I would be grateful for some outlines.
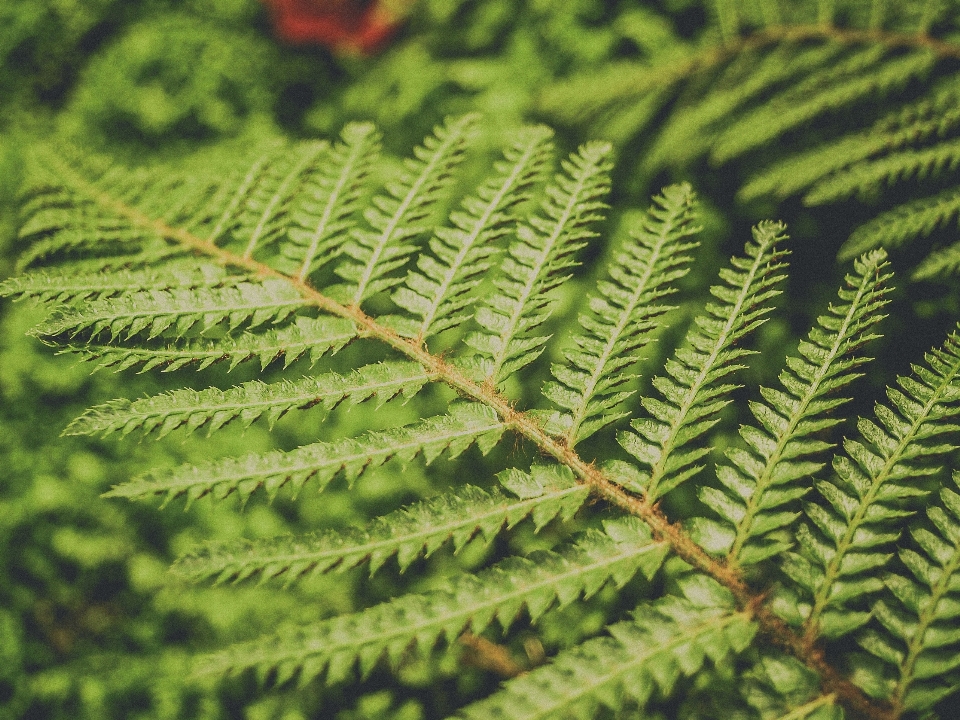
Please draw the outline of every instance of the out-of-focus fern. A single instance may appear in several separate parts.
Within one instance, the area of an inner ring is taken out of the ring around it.
[[[958,85],[950,69],[960,54],[953,31],[957,21],[956,9],[939,2],[894,3],[836,0],[782,4],[730,0],[707,3],[710,19],[694,40],[678,40],[636,61],[622,61],[605,71],[574,75],[547,88],[540,98],[540,109],[560,122],[590,125],[595,133],[621,141],[644,132],[650,143],[641,168],[648,178],[664,169],[688,166],[702,156],[715,165],[737,162],[751,175],[739,192],[740,200],[801,196],[809,206],[833,203],[853,195],[868,203],[876,217],[856,227],[838,254],[847,261],[874,247],[894,248],[954,223],[959,210],[957,184]],[[927,258],[914,272],[919,279],[957,271],[957,250],[951,233],[943,232],[923,251]]]
[[[534,665],[509,658],[513,626],[545,627],[586,601],[602,607],[593,631],[557,650],[552,660],[459,711],[462,717],[591,717],[602,706],[618,712],[687,700],[724,678],[737,680],[730,699],[749,716],[894,719],[953,693],[954,681],[928,682],[932,662],[960,666],[953,636],[938,631],[951,614],[949,573],[955,569],[956,493],[938,487],[960,413],[960,349],[953,335],[904,378],[833,460],[833,473],[822,474],[847,388],[865,363],[860,348],[874,337],[890,275],[882,250],[858,257],[838,296],[781,373],[782,390],[762,388],[748,406],[756,421],[719,463],[710,462],[710,444],[752,355],[751,336],[771,312],[786,270],[785,226],[765,221],[727,267],[678,346],[632,408],[630,384],[656,324],[673,317],[663,303],[694,258],[698,205],[689,185],[668,186],[611,254],[572,339],[547,335],[557,293],[586,242],[602,233],[611,148],[602,142],[582,145],[545,181],[550,132],[537,126],[519,131],[487,178],[470,184],[456,173],[477,118],[465,115],[439,126],[380,192],[363,190],[373,171],[377,135],[370,125],[348,125],[339,144],[307,142],[238,154],[235,172],[191,178],[188,194],[170,169],[129,171],[77,154],[36,149],[26,201],[24,275],[0,284],[2,295],[34,297],[53,309],[33,335],[110,367],[148,370],[260,360],[250,380],[228,387],[190,388],[98,405],[75,420],[67,433],[96,435],[206,430],[220,438],[233,421],[270,423],[317,405],[327,414],[342,403],[364,407],[351,436],[329,435],[317,416],[312,439],[281,449],[257,450],[152,470],[113,487],[108,497],[257,501],[257,492],[288,498],[306,489],[353,494],[379,468],[423,467],[446,457],[457,481],[419,502],[385,511],[363,528],[213,545],[189,552],[175,568],[191,580],[312,582],[365,565],[384,578],[390,558],[411,576],[410,587],[388,590],[390,598],[222,649],[201,663],[208,674],[254,669],[263,679],[344,682],[379,668],[400,671],[460,637],[508,675]],[[442,553],[490,545],[496,538],[500,556],[487,568],[426,572]],[[524,408],[511,394],[518,383],[546,375],[545,350],[555,358],[538,407]],[[901,531],[920,497],[939,491],[943,506],[929,510],[932,530]],[[510,544],[514,537],[550,526],[542,548],[526,554]],[[673,502],[696,478],[703,509]],[[885,665],[878,665],[836,638],[852,634]],[[493,451],[506,434],[521,452]],[[487,473],[482,454],[501,467]],[[403,417],[395,398],[411,402]]]

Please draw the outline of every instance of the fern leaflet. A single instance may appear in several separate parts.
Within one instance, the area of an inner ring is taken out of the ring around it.
[[[799,357],[790,358],[780,378],[786,392],[765,388],[760,390],[766,402],[752,402],[751,409],[760,426],[742,426],[740,432],[749,449],[735,448],[727,451],[729,463],[716,468],[723,490],[704,485],[699,490],[700,499],[727,522],[722,526],[702,520],[693,537],[715,552],[725,552],[729,564],[753,564],[789,548],[793,538],[781,537],[780,529],[790,526],[799,516],[789,505],[810,490],[797,482],[815,474],[823,465],[810,459],[830,446],[815,437],[840,421],[826,415],[849,400],[835,394],[861,375],[854,371],[867,360],[855,354],[860,347],[877,336],[869,332],[882,317],[885,283],[890,277],[884,252],[876,251],[860,259],[839,294],[842,304],[830,308],[799,348]]]
[[[441,638],[451,640],[466,629],[479,633],[497,619],[507,628],[523,607],[534,621],[555,604],[562,607],[580,597],[592,595],[610,579],[620,587],[639,571],[650,579],[663,562],[667,547],[651,538],[648,529],[636,520],[609,521],[609,532],[590,531],[563,553],[541,551],[528,558],[511,557],[475,576],[462,575],[452,579],[447,587],[422,596],[408,595],[352,615],[341,616],[280,635],[236,646],[205,660],[201,671],[221,673],[255,667],[262,676],[273,672],[276,683],[284,683],[299,673],[302,683],[326,670],[328,683],[345,678],[357,660],[362,674],[367,675],[384,655],[395,665],[412,644],[428,650]]]
[[[424,420],[412,425],[384,431],[372,431],[360,437],[303,446],[287,453],[277,451],[209,462],[203,465],[180,467],[114,487],[107,495],[113,497],[141,498],[163,494],[166,503],[185,494],[189,503],[210,493],[220,499],[236,493],[244,500],[262,486],[271,497],[288,484],[296,494],[309,479],[316,478],[322,490],[340,472],[351,483],[362,473],[394,458],[406,462],[422,454],[426,463],[430,463],[446,450],[453,458],[475,442],[485,452],[496,443],[505,427],[492,411],[474,404],[453,406],[449,414]]]
[[[910,499],[928,494],[920,481],[937,471],[934,462],[956,448],[943,436],[957,431],[958,426],[952,422],[960,411],[960,338],[951,334],[942,348],[926,354],[927,366],[915,365],[913,376],[899,378],[900,389],[888,389],[889,406],[878,403],[875,411],[880,424],[862,418],[858,425],[862,439],[845,441],[846,454],[834,458],[834,475],[828,480],[814,483],[825,503],[806,502],[804,510],[812,524],[802,525],[797,533],[803,553],[789,553],[783,569],[812,601],[803,620],[807,637],[839,637],[862,625],[870,616],[846,605],[882,589],[881,579],[869,576],[889,561],[888,547],[898,536],[897,523],[915,511],[907,505]]]
[[[84,305],[61,310],[52,318],[38,326],[34,331],[39,337],[52,338],[63,336],[72,338],[82,333],[92,338],[105,334],[109,339],[128,338],[144,332],[149,340],[169,330],[181,337],[198,324],[203,331],[225,322],[231,329],[244,324],[251,328],[267,323],[277,324],[307,303],[287,282],[269,279],[259,283],[246,282],[225,288],[175,289],[137,292],[91,302]]]
[[[725,664],[749,645],[756,630],[745,612],[731,612],[730,599],[719,586],[703,578],[688,578],[681,588],[687,598],[669,596],[635,610],[634,619],[608,626],[610,636],[593,639],[562,653],[548,665],[507,683],[501,691],[464,709],[461,717],[471,720],[494,718],[529,720],[560,717],[591,720],[602,705],[617,712],[638,706],[642,708],[657,689],[668,697],[679,679],[697,673],[709,659],[716,664]]]
[[[927,509],[928,525],[910,529],[915,546],[902,549],[899,554],[904,570],[887,576],[885,596],[875,604],[873,613],[878,622],[859,636],[858,642],[893,671],[892,677],[878,677],[878,684],[892,690],[891,694],[895,708],[915,712],[927,711],[960,686],[960,634],[956,627],[956,618],[960,611],[960,494],[945,486],[940,492],[939,501]],[[954,472],[954,482],[960,481],[960,475]]]
[[[737,362],[750,352],[734,345],[762,323],[770,308],[769,301],[779,293],[774,287],[784,279],[782,272],[784,252],[778,247],[783,238],[784,225],[764,222],[754,230],[754,241],[746,245],[746,258],[732,258],[732,268],[721,269],[721,277],[726,284],[713,286],[710,292],[721,302],[708,304],[705,314],[697,318],[695,327],[688,333],[687,342],[666,365],[667,376],[659,376],[652,381],[667,402],[648,397],[640,400],[651,418],[633,420],[631,424],[636,432],[623,432],[618,436],[619,444],[647,467],[631,488],[643,493],[653,502],[702,469],[694,463],[709,451],[706,447],[680,451],[682,446],[705,433],[716,421],[716,414],[730,401],[723,399],[734,387],[720,382],[741,367]]]
[[[208,548],[179,559],[173,570],[194,582],[214,577],[217,582],[244,580],[255,576],[264,581],[281,576],[290,583],[307,574],[344,571],[366,563],[372,575],[389,557],[396,556],[399,569],[404,570],[418,557],[430,555],[449,540],[456,552],[478,534],[489,543],[504,529],[509,529],[530,515],[538,530],[557,516],[568,520],[586,500],[587,490],[558,466],[534,466],[530,474],[515,470],[506,472],[505,483],[508,487],[520,481],[522,495],[514,498],[468,485],[433,499],[412,505],[378,518],[364,530],[338,533],[330,532],[301,536],[288,536]]]
[[[475,116],[470,115],[457,119],[451,119],[421,146],[415,150],[415,158],[406,160],[405,169],[398,181],[388,184],[387,195],[378,196],[363,215],[373,230],[355,229],[342,250],[347,257],[334,270],[348,283],[338,293],[350,303],[358,306],[366,299],[401,282],[387,275],[403,266],[415,248],[410,241],[423,231],[417,224],[424,221],[438,201],[442,190],[450,184],[452,170],[461,159],[468,134],[476,120]]]
[[[416,362],[389,362],[369,365],[356,370],[347,376],[332,373],[269,384],[258,381],[252,381],[228,390],[213,388],[197,391],[184,389],[134,401],[120,399],[92,408],[76,419],[64,432],[69,435],[106,435],[116,432],[126,435],[134,431],[155,432],[161,437],[180,427],[193,431],[206,426],[211,433],[238,418],[247,426],[266,414],[270,426],[291,409],[304,409],[319,405],[328,411],[343,402],[357,403],[376,397],[379,405],[396,396],[411,397],[432,377]]]
[[[687,239],[700,229],[694,226],[695,202],[691,187],[685,185],[667,187],[641,220],[631,239],[615,256],[608,269],[609,279],[600,282],[597,295],[590,299],[591,316],[582,315],[579,322],[586,332],[574,338],[576,348],[567,353],[567,364],[554,364],[551,371],[555,379],[544,386],[544,395],[566,410],[551,421],[571,446],[627,414],[613,410],[631,394],[621,389],[633,376],[624,371],[638,360],[640,351],[649,341],[649,334],[656,326],[656,319],[671,308],[656,302],[673,291],[669,284],[684,276],[691,258],[687,253],[696,245]]]
[[[439,229],[429,245],[433,255],[422,254],[417,261],[417,270],[409,271],[404,286],[393,293],[394,302],[418,318],[405,333],[421,342],[428,337],[461,323],[465,318],[464,308],[473,302],[470,292],[489,269],[497,240],[507,234],[515,205],[529,199],[532,183],[539,178],[550,156],[552,131],[541,126],[527,128],[504,153],[504,160],[494,164],[498,174],[479,187],[476,196],[465,198],[462,211],[451,213],[450,220],[454,227]]]
[[[280,250],[289,267],[279,264],[281,270],[288,271],[302,281],[318,268],[332,260],[341,237],[355,226],[350,216],[358,209],[366,180],[374,158],[379,150],[379,135],[371,123],[353,123],[346,126],[341,134],[342,141],[329,150],[328,159],[307,182],[298,201],[291,207],[290,218],[297,225],[288,231],[287,236],[291,242],[282,244]]]
[[[529,335],[548,318],[551,304],[548,293],[567,277],[563,272],[575,264],[572,255],[594,234],[586,228],[601,217],[596,212],[605,206],[599,201],[609,187],[610,145],[603,143],[591,143],[584,146],[564,164],[565,174],[560,174],[546,191],[547,196],[542,205],[543,216],[535,216],[517,229],[517,240],[511,245],[494,282],[499,293],[488,296],[474,317],[481,330],[470,333],[464,342],[480,352],[480,375],[495,385],[532,361],[542,352],[546,338]]]
[[[66,346],[68,350],[97,361],[99,369],[109,367],[119,371],[131,368],[144,372],[157,368],[169,372],[193,365],[203,369],[217,363],[226,362],[231,370],[243,362],[257,358],[262,370],[282,357],[286,367],[307,353],[312,364],[325,354],[333,354],[358,336],[354,323],[345,319],[325,316],[317,318],[297,317],[293,323],[253,334],[230,335],[216,340],[192,340],[155,347],[144,346],[132,347],[91,343]]]

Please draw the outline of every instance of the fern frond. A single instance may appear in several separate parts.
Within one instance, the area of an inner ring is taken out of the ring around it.
[[[253,187],[236,221],[231,234],[234,241],[243,245],[242,258],[252,258],[255,251],[259,250],[282,235],[286,226],[287,213],[294,198],[301,190],[306,178],[320,162],[321,157],[329,156],[329,145],[325,142],[309,142],[299,144],[271,158],[258,182]]]
[[[283,357],[285,367],[308,353],[312,365],[324,355],[335,353],[358,336],[357,328],[352,321],[341,318],[322,316],[317,318],[297,317],[294,322],[285,326],[252,333],[248,332],[226,336],[215,340],[194,340],[152,347],[141,345],[134,347],[92,343],[67,346],[65,350],[79,354],[88,360],[96,361],[98,368],[112,368],[118,371],[135,368],[141,373],[158,368],[167,373],[194,364],[201,370],[218,363],[227,363],[231,370],[241,363],[257,358],[262,369]]]
[[[102,437],[117,432],[124,436],[132,432],[157,433],[160,438],[181,426],[191,432],[205,426],[210,433],[239,418],[246,427],[265,415],[271,427],[281,416],[294,409],[305,409],[319,405],[328,412],[343,402],[359,403],[375,397],[380,405],[396,396],[411,398],[432,378],[418,362],[385,362],[362,367],[345,376],[332,372],[291,381],[284,380],[269,384],[254,380],[227,390],[212,388],[199,391],[183,389],[133,401],[119,399],[91,408],[72,422],[64,431],[66,435],[98,435]]]
[[[495,385],[534,360],[542,351],[546,338],[531,335],[549,316],[551,304],[549,293],[568,277],[564,272],[576,264],[573,255],[594,233],[588,229],[590,224],[601,219],[597,212],[604,207],[600,199],[609,189],[610,154],[612,149],[609,144],[594,142],[583,146],[563,164],[564,174],[558,174],[553,184],[547,188],[541,216],[535,216],[517,228],[517,240],[512,243],[494,280],[498,293],[492,293],[476,312],[475,319],[481,330],[470,333],[464,341],[480,353],[481,375]]]
[[[879,622],[856,639],[869,652],[880,659],[893,673],[885,685],[892,686],[891,699],[897,710],[915,712],[930,710],[938,701],[960,688],[960,633],[955,625],[960,610],[960,496],[950,487],[940,489],[939,501],[927,509],[928,525],[911,527],[914,545],[899,551],[900,559],[909,576],[902,571],[887,576],[885,597],[877,601],[873,613]],[[960,482],[960,474],[953,472],[954,483]]]
[[[75,337],[81,333],[92,338],[105,334],[109,339],[128,338],[143,333],[150,339],[170,330],[180,338],[197,325],[204,331],[224,322],[232,329],[244,324],[252,329],[267,322],[277,324],[306,304],[301,295],[288,283],[281,280],[268,279],[258,283],[244,282],[225,288],[176,289],[136,292],[92,302],[80,307],[64,308],[33,331],[40,338]]]
[[[179,559],[173,569],[179,576],[195,581],[215,578],[217,582],[246,580],[255,577],[265,581],[281,576],[290,583],[305,575],[344,571],[366,563],[372,575],[391,557],[396,556],[400,570],[404,570],[419,557],[427,557],[449,541],[457,552],[478,534],[489,543],[503,530],[509,529],[530,515],[537,530],[557,517],[568,520],[586,502],[588,490],[574,481],[571,473],[561,466],[535,466],[529,475],[515,469],[506,472],[505,484],[508,488],[518,480],[522,485],[519,497],[509,497],[496,490],[490,491],[467,485],[433,499],[418,503],[377,518],[364,530],[319,533],[303,536],[286,536],[254,541],[207,547]]]
[[[747,613],[733,611],[731,599],[720,586],[703,577],[688,579],[681,589],[688,597],[668,596],[637,609],[632,620],[608,626],[609,637],[594,638],[560,654],[549,664],[508,682],[502,690],[464,709],[459,716],[471,720],[494,718],[532,720],[561,717],[582,720],[595,718],[600,707],[621,711],[643,707],[656,691],[669,698],[678,679],[696,674],[709,661],[716,665],[724,665],[750,645],[756,630]]]
[[[551,421],[571,446],[627,414],[614,409],[630,395],[621,388],[634,376],[626,370],[639,360],[639,352],[649,341],[657,319],[671,308],[658,302],[673,291],[671,284],[686,274],[691,257],[688,253],[696,244],[688,239],[701,229],[695,226],[696,204],[689,184],[666,187],[638,223],[629,240],[615,255],[608,268],[608,278],[599,282],[597,294],[589,300],[592,315],[581,315],[580,323],[585,331],[574,337],[575,348],[565,353],[566,363],[552,365],[554,380],[545,384],[543,390],[545,396],[565,410]]]
[[[837,394],[862,374],[855,371],[868,360],[856,354],[863,345],[878,336],[870,331],[883,316],[880,311],[886,304],[884,286],[891,276],[884,251],[876,251],[856,261],[853,274],[846,276],[846,287],[839,290],[840,304],[829,307],[829,314],[821,316],[805,342],[801,342],[798,357],[791,357],[780,378],[785,391],[761,388],[765,402],[751,402],[751,410],[759,426],[742,426],[740,433],[748,447],[727,450],[728,464],[718,466],[717,475],[724,489],[702,486],[699,492],[701,500],[723,518],[725,525],[704,521],[693,536],[714,552],[725,552],[728,564],[751,565],[788,548],[793,538],[778,537],[782,528],[789,527],[800,515],[790,506],[810,489],[796,482],[812,476],[823,467],[814,458],[830,446],[816,437],[841,421],[828,414],[849,400]]]
[[[411,241],[423,231],[421,225],[440,198],[441,192],[451,184],[451,171],[460,162],[469,133],[476,120],[476,116],[468,115],[457,119],[450,119],[414,151],[415,158],[406,160],[404,171],[398,180],[387,185],[387,194],[378,196],[363,215],[372,230],[355,228],[342,251],[349,259],[342,259],[335,269],[336,273],[348,283],[337,292],[350,304],[359,305],[366,299],[399,283],[402,279],[388,276],[403,265],[415,248]]]
[[[932,138],[940,138],[960,124],[960,86],[952,78],[946,85],[929,97],[895,110],[866,130],[818,145],[814,148],[777,162],[755,176],[737,192],[742,199],[751,199],[771,194],[783,198],[810,187],[825,179],[830,183],[833,174],[886,150],[891,151]]]
[[[940,142],[933,147],[917,150],[905,150],[876,159],[858,163],[816,184],[804,198],[808,204],[817,205],[845,198],[855,194],[865,194],[885,183],[889,185],[901,180],[915,177],[920,179],[945,169],[954,170],[960,163],[960,141]]]
[[[526,128],[504,153],[504,160],[494,163],[497,174],[481,185],[474,196],[466,198],[462,204],[463,210],[450,214],[451,227],[439,228],[429,244],[432,255],[423,254],[418,258],[417,269],[408,273],[405,284],[392,295],[394,302],[417,318],[406,333],[420,341],[462,322],[466,317],[464,309],[475,300],[469,293],[489,270],[497,241],[508,233],[514,207],[530,197],[532,184],[541,176],[551,156],[551,131],[543,126]]]
[[[732,267],[722,269],[720,275],[725,284],[712,286],[711,292],[720,302],[709,304],[688,333],[685,344],[666,365],[667,376],[659,376],[652,381],[666,401],[647,397],[640,401],[650,417],[631,421],[634,432],[623,432],[618,437],[620,444],[646,467],[634,490],[644,493],[651,502],[662,497],[701,469],[696,462],[708,452],[708,448],[682,449],[684,445],[701,436],[717,421],[716,415],[729,401],[726,397],[735,386],[721,382],[743,366],[738,362],[751,352],[736,346],[749,333],[761,324],[771,308],[768,302],[780,292],[775,287],[783,280],[784,252],[778,245],[785,239],[783,224],[763,222],[754,229],[753,240],[745,246],[746,257],[736,257],[731,260]]]
[[[806,123],[812,122],[823,114],[837,110],[867,96],[876,97],[903,86],[912,78],[926,74],[935,63],[935,54],[925,51],[918,51],[888,60],[883,60],[884,49],[880,46],[868,46],[826,69],[811,75],[774,98],[736,120],[718,139],[712,149],[712,157],[718,161],[726,161],[765,144]]]
[[[915,280],[926,280],[936,277],[942,277],[960,274],[960,243],[954,243],[930,253],[915,269],[911,276]]]
[[[868,652],[880,659],[893,672],[887,683],[893,705],[899,710],[919,713],[930,709],[943,698],[960,688],[960,632],[955,624],[960,611],[960,494],[947,486],[940,490],[939,500],[925,511],[931,524],[910,529],[914,545],[900,550],[899,555],[906,572],[891,573],[885,578],[886,592],[874,607],[873,615],[878,621],[857,639]],[[960,474],[954,472],[954,483],[960,481]]]
[[[371,123],[350,123],[342,130],[340,142],[329,151],[325,160],[306,181],[290,212],[290,219],[295,225],[287,233],[290,242],[281,244],[280,251],[290,267],[280,267],[302,281],[323,265],[331,261],[338,252],[336,246],[342,237],[348,235],[355,223],[350,217],[357,211],[364,188],[364,184],[380,146],[380,136]]]
[[[445,451],[454,458],[475,443],[486,453],[499,439],[506,426],[491,409],[475,404],[454,405],[448,414],[427,419],[414,424],[383,431],[372,431],[358,437],[303,446],[289,452],[274,451],[176,468],[116,486],[105,496],[135,499],[164,495],[165,503],[184,495],[189,503],[210,493],[219,500],[236,492],[244,501],[261,486],[272,498],[282,487],[289,486],[297,494],[309,479],[316,479],[321,490],[341,472],[350,484],[365,471],[379,466],[393,458],[406,463],[421,454],[428,465]]]
[[[911,201],[894,207],[881,213],[873,219],[858,227],[841,247],[838,253],[838,259],[845,260],[877,247],[891,248],[896,247],[911,239],[928,235],[938,228],[952,221],[960,212],[960,188],[953,187],[934,196]]]
[[[738,115],[742,106],[780,84],[820,68],[842,52],[842,46],[831,44],[807,48],[790,45],[778,46],[768,53],[760,55],[746,54],[720,77],[707,95],[692,106],[685,106],[682,111],[673,113],[666,122],[644,161],[644,167],[651,172],[670,164],[685,163],[708,151],[720,130],[722,121]],[[742,65],[747,65],[748,71],[744,72]]]
[[[221,266],[192,260],[188,262],[174,261],[160,267],[140,270],[112,269],[110,273],[98,272],[92,273],[63,270],[41,270],[7,279],[0,284],[0,297],[35,298],[41,301],[66,304],[105,298],[138,291],[160,291],[174,288],[181,289],[213,288],[240,282],[245,278],[238,276],[229,276]]]
[[[326,671],[328,683],[347,677],[356,662],[365,676],[384,656],[395,665],[412,646],[430,650],[440,638],[449,641],[467,629],[479,634],[495,620],[507,628],[524,608],[534,622],[553,606],[564,606],[583,596],[591,596],[610,580],[620,587],[640,571],[649,579],[657,572],[666,554],[666,545],[653,539],[645,525],[634,519],[607,522],[607,532],[589,531],[576,543],[560,553],[547,551],[535,552],[529,558],[511,557],[476,575],[459,575],[450,580],[447,587],[420,596],[408,595],[351,615],[338,617],[278,635],[235,646],[206,659],[200,668],[203,673],[223,674],[254,667],[261,677],[272,676],[276,683],[284,683],[298,674],[302,683]]]
[[[882,583],[875,573],[888,562],[890,544],[897,539],[899,523],[916,511],[909,502],[928,493],[922,480],[937,472],[936,462],[956,449],[948,437],[959,429],[955,421],[960,411],[960,336],[950,335],[942,348],[927,353],[925,365],[914,365],[912,376],[898,378],[899,389],[889,388],[887,393],[890,405],[876,404],[877,423],[863,418],[858,424],[861,439],[844,441],[845,454],[834,457],[834,473],[829,479],[814,483],[823,502],[807,502],[803,508],[810,522],[796,530],[802,553],[788,553],[783,569],[811,601],[804,619],[806,638],[839,637],[862,625],[870,615],[847,606],[853,601],[859,601],[881,589]]]

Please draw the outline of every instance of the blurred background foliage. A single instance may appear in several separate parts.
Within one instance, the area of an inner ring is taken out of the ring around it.
[[[359,574],[317,579],[287,592],[258,587],[200,589],[179,585],[166,573],[170,562],[197,542],[355,524],[455,482],[448,464],[433,468],[385,466],[349,492],[340,485],[322,495],[237,506],[200,502],[185,512],[99,499],[102,492],[148,466],[173,465],[211,454],[202,437],[94,442],[59,435],[85,407],[119,396],[134,397],[175,386],[231,385],[253,376],[252,370],[181,372],[166,376],[91,370],[24,335],[37,319],[34,307],[3,302],[0,313],[0,718],[307,718],[422,720],[440,716],[499,681],[495,674],[472,665],[468,652],[456,646],[434,660],[413,659],[400,671],[400,691],[385,671],[357,684],[262,694],[253,677],[218,683],[189,677],[190,654],[261,633],[265,628],[369,605],[405,586],[426,586],[452,564],[471,566],[497,554],[497,547],[470,546],[456,557],[440,552],[407,577],[387,572],[366,583]],[[17,193],[25,146],[53,135],[128,162],[202,162],[223,145],[256,144],[277,136],[331,137],[350,119],[371,119],[382,129],[388,151],[404,155],[446,115],[478,109],[485,116],[479,156],[498,147],[505,131],[529,120],[555,120],[539,103],[543,91],[561,78],[604,70],[611,62],[669,56],[711,28],[709,12],[696,0],[628,1],[568,0],[425,0],[387,3],[401,20],[379,54],[337,51],[318,43],[290,43],[276,37],[268,8],[253,0],[0,0],[0,278],[12,274],[16,257]],[[611,229],[616,227],[662,183],[689,178],[704,197],[706,232],[697,267],[685,283],[702,291],[720,260],[742,246],[751,223],[771,212],[791,223],[795,264],[782,313],[765,326],[756,343],[762,353],[745,378],[748,387],[771,382],[785,353],[833,293],[843,269],[832,260],[855,219],[846,206],[809,209],[789,200],[778,205],[737,203],[738,172],[693,162],[644,174],[630,143],[621,144],[621,183],[613,190]],[[941,339],[947,319],[960,315],[952,285],[902,285],[885,329],[888,339],[862,389],[880,388],[923,350]],[[217,455],[296,444],[308,438],[344,435],[371,424],[371,413],[337,410],[329,421],[309,412],[282,419],[272,433],[264,424],[220,434]],[[562,611],[509,650],[528,663],[603,626],[614,594],[603,594]],[[437,401],[427,392],[407,405],[390,405],[375,421],[393,425],[417,418]],[[572,320],[564,309],[588,287],[592,261],[605,249],[589,249],[583,275],[567,286],[553,330]],[[521,530],[508,541],[526,550],[551,545],[570,528],[552,525],[538,535]],[[557,142],[569,150],[589,135],[584,128],[569,123]],[[606,125],[608,135],[627,137],[638,116],[625,114],[622,126]],[[732,416],[713,440],[720,450],[737,426]],[[338,362],[351,367],[350,354],[371,352],[357,343]],[[655,353],[664,353],[680,333],[674,329]],[[521,453],[521,447],[500,447],[498,453]]]

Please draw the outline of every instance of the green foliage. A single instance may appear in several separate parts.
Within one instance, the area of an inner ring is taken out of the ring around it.
[[[958,108],[956,10],[944,2],[677,0],[641,7],[627,0],[389,3],[407,16],[380,54],[363,58],[271,38],[266,7],[252,0],[143,0],[127,3],[21,2],[0,12],[0,266],[19,273],[0,282],[0,312],[0,561],[0,717],[400,718],[583,717],[930,720],[956,715],[960,645],[955,630],[960,502],[957,490],[958,338],[920,354],[958,316],[955,287],[906,281],[941,277],[960,268],[955,238]],[[181,497],[189,512],[154,510]],[[57,359],[36,340],[70,354]]]
[[[228,647],[200,662],[205,677],[253,669],[263,681],[338,684],[388,668],[398,671],[462,636],[507,637],[520,616],[533,628],[585,600],[611,593],[600,624],[610,634],[561,648],[552,662],[464,709],[465,716],[591,716],[601,705],[620,712],[681,692],[681,681],[740,673],[734,657],[763,656],[736,703],[775,702],[759,668],[796,661],[843,692],[818,695],[798,679],[795,694],[780,697],[783,717],[831,717],[839,704],[873,717],[907,708],[908,686],[926,665],[928,612],[894,665],[901,682],[863,681],[825,665],[813,648],[859,629],[865,647],[889,662],[863,604],[873,600],[881,625],[897,581],[885,586],[875,571],[888,564],[913,501],[933,489],[960,411],[958,343],[953,335],[876,407],[877,422],[859,421],[860,440],[845,439],[831,478],[819,478],[844,398],[835,395],[860,375],[862,346],[875,338],[890,274],[882,250],[859,257],[838,296],[779,375],[784,391],[765,389],[748,405],[758,424],[740,428],[742,441],[699,487],[699,496],[724,522],[681,512],[672,526],[657,505],[709,465],[705,437],[719,426],[735,389],[730,376],[748,367],[750,335],[764,324],[786,274],[785,227],[761,222],[741,255],[719,270],[720,282],[651,383],[663,399],[641,394],[640,411],[616,411],[657,318],[670,317],[663,303],[693,259],[698,208],[689,185],[668,186],[613,251],[594,294],[567,362],[555,362],[544,394],[572,414],[523,410],[505,393],[551,345],[570,346],[537,333],[603,213],[609,146],[587,143],[562,164],[562,172],[540,190],[548,132],[527,128],[510,145],[445,226],[434,209],[442,189],[454,186],[473,117],[446,120],[380,193],[360,194],[355,167],[377,136],[370,126],[349,125],[339,147],[307,142],[261,156],[250,169],[196,183],[207,190],[158,218],[155,214],[165,169],[128,173],[38,153],[36,161],[62,171],[38,173],[30,203],[44,219],[24,222],[24,236],[47,247],[43,256],[27,251],[32,270],[1,285],[3,294],[34,298],[55,308],[32,334],[97,356],[110,350],[106,365],[185,364],[161,353],[201,343],[219,359],[260,356],[262,373],[276,357],[311,353],[311,364],[287,362],[282,372],[227,388],[179,389],[136,400],[119,399],[92,408],[67,427],[67,435],[189,432],[204,427],[216,438],[236,419],[278,427],[288,413],[376,399],[381,408],[398,396],[414,404],[413,421],[361,422],[352,436],[311,440],[299,433],[296,446],[188,462],[114,485],[107,498],[222,499],[236,493],[245,506],[260,487],[273,499],[289,486],[295,498],[311,479],[323,492],[350,494],[379,467],[409,468],[417,456],[467,470],[480,456],[455,464],[475,444],[487,456],[507,432],[552,460],[531,466],[500,456],[502,493],[475,470],[432,498],[378,515],[364,528],[210,545],[187,554],[175,566],[183,579],[216,581],[285,578],[289,589],[367,564],[374,572],[396,555],[398,568],[418,575],[448,542],[453,553],[481,552],[498,538],[517,536],[530,516],[539,532],[561,523],[603,523],[555,549],[507,550],[487,568],[426,575],[427,591],[395,589],[377,603]],[[108,244],[77,265],[75,244],[55,242],[73,226],[71,202],[90,228],[104,228]],[[303,240],[314,221],[320,239],[331,221],[350,238],[307,283],[317,256]],[[640,462],[577,454],[575,441],[603,433]],[[441,357],[426,342],[432,326],[454,331]],[[310,210],[293,211],[293,184],[312,190]],[[510,212],[542,191],[541,214]],[[98,264],[112,281],[96,289],[90,269]],[[372,342],[387,348],[385,361],[368,363]],[[592,492],[612,507],[583,508]],[[476,330],[463,326],[463,312],[473,305]],[[492,272],[491,258],[506,243],[504,261]],[[912,537],[933,555],[929,532]],[[191,257],[217,263],[219,271],[188,263]],[[318,361],[353,369],[313,371]],[[780,590],[776,566],[794,583]],[[353,225],[362,214],[373,231]],[[249,348],[277,346],[273,356]],[[937,563],[954,562],[937,549]],[[625,415],[633,430],[617,428]]]
[[[623,61],[599,74],[590,69],[561,80],[543,92],[539,106],[549,117],[573,125],[589,124],[595,133],[617,140],[637,141],[660,111],[667,117],[649,130],[640,171],[647,178],[665,169],[687,169],[701,157],[716,165],[737,163],[748,175],[738,194],[741,201],[802,195],[805,205],[833,204],[855,194],[867,202],[874,217],[854,228],[840,254],[847,261],[875,247],[893,248],[929,235],[956,218],[957,84],[950,67],[959,54],[952,34],[957,22],[956,10],[940,2],[883,3],[845,2],[752,3],[732,0],[710,4],[714,22],[691,40],[676,40],[654,54]],[[955,250],[949,233],[939,233],[933,243],[925,242],[919,257]],[[954,272],[955,264],[930,261],[919,267],[916,276],[925,278]]]

